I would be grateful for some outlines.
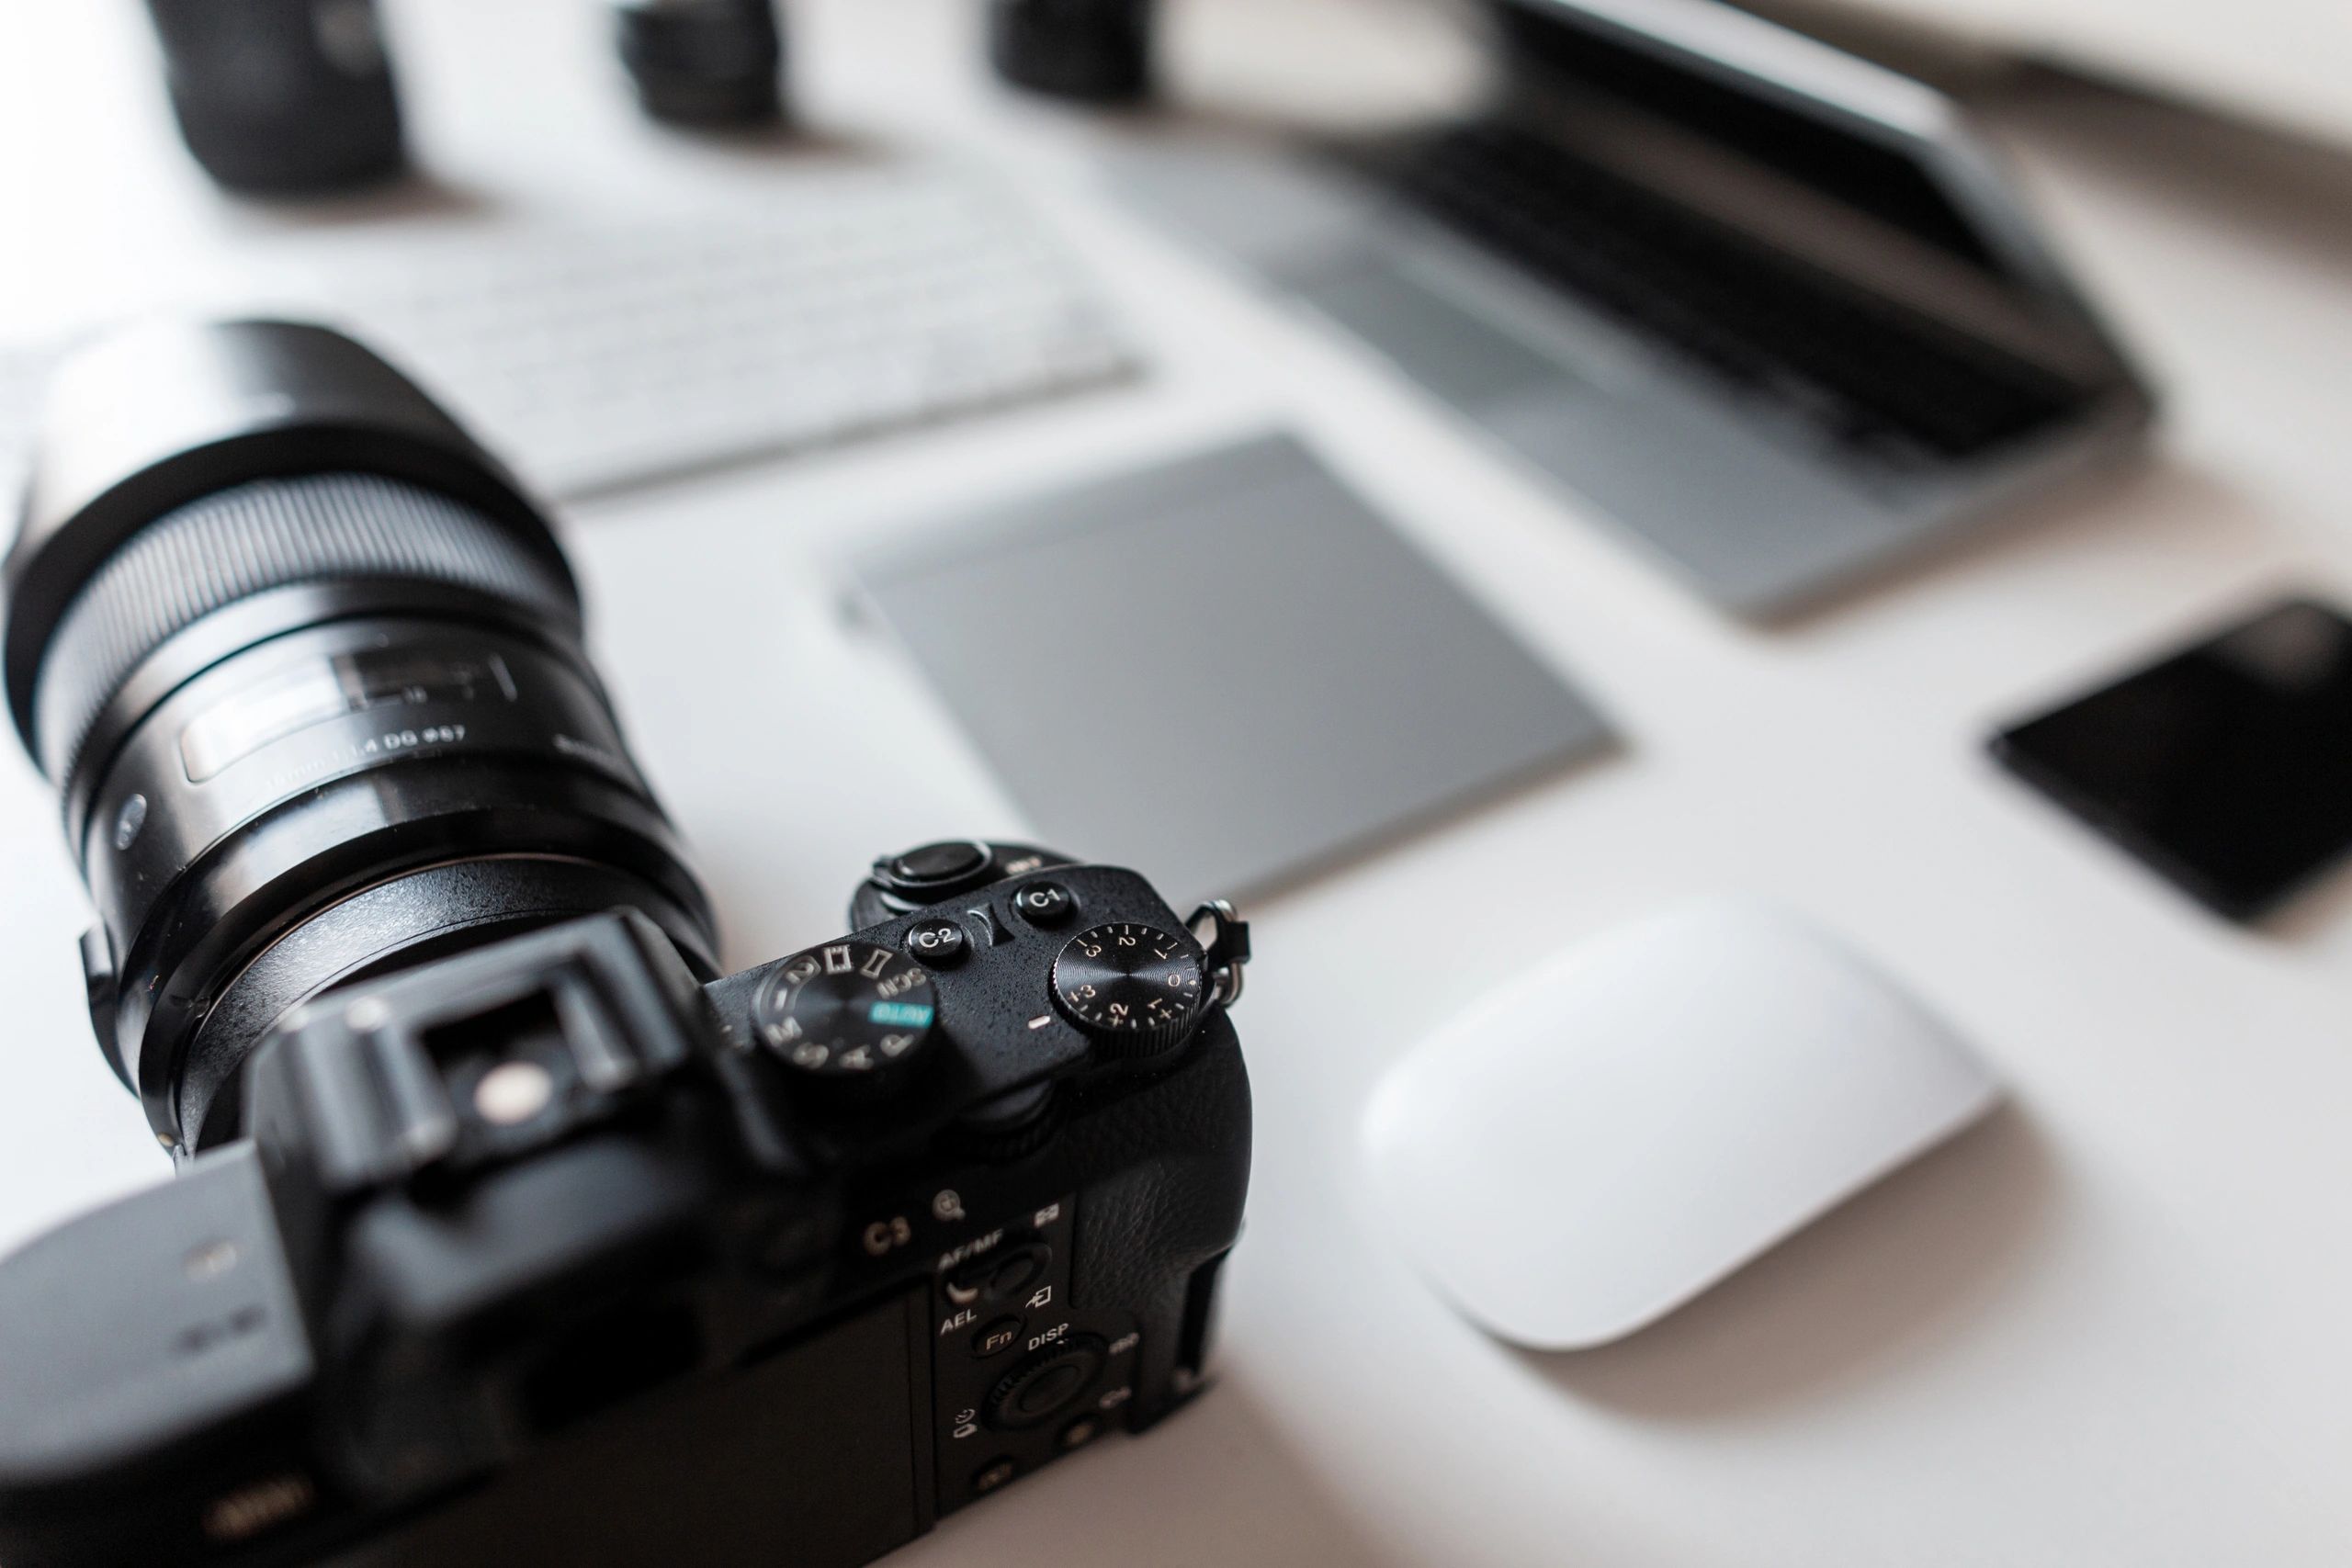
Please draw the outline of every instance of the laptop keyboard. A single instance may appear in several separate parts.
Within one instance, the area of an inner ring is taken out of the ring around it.
[[[1497,121],[1480,121],[1342,153],[1418,207],[1540,278],[1667,343],[1718,378],[1799,412],[1833,444],[1894,462],[1947,461],[1981,456],[2029,434],[2077,407],[2080,395],[2064,380],[1890,304],[1880,304],[1795,259],[1583,160],[1550,141]]]
[[[821,172],[742,209],[659,217],[526,220],[374,237],[294,238],[258,272],[177,304],[313,315],[350,329],[417,377],[537,489],[559,497],[608,491],[734,459],[841,445],[869,435],[1098,385],[1135,370],[1132,349],[1078,270],[1001,189],[950,169],[899,165]],[[0,347],[0,470],[20,451],[55,345]]]

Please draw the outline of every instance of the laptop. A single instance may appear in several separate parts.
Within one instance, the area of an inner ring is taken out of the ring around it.
[[[1583,498],[1719,605],[1758,619],[1794,611],[2075,471],[2132,451],[2150,423],[2152,395],[2070,279],[1992,152],[1933,89],[1713,0],[1484,0],[1496,70],[1489,89],[1470,106],[1373,132],[1246,140],[1179,129],[1139,135],[1113,156],[1116,193],[1358,337],[1498,441]]]
[[[2345,64],[2352,60],[2352,8],[2336,0],[2232,0],[2232,4],[2154,4],[2146,0],[1749,0],[1758,10],[1785,13],[1800,28],[1852,19],[1910,27],[2126,83],[2342,147],[2352,147],[2352,95],[2345,91]]]

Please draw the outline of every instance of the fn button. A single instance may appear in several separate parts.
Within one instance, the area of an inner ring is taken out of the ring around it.
[[[1024,1325],[1023,1319],[1008,1315],[986,1325],[975,1334],[972,1343],[973,1353],[979,1358],[993,1357],[1012,1348],[1019,1343]]]

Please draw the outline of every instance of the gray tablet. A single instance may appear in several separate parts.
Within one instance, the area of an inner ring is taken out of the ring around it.
[[[1179,899],[1264,891],[1607,745],[1610,728],[1592,705],[1492,620],[1295,440],[1274,435],[979,513],[854,563],[868,599],[956,716],[1045,841],[1076,855],[1138,867]]]

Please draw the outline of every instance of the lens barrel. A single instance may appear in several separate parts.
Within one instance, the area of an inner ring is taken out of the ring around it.
[[[577,588],[548,522],[511,477],[422,392],[360,344],[320,327],[274,321],[158,324],[110,339],[65,365],[51,387],[18,536],[0,573],[6,597],[0,655],[10,711],[30,753],[62,795],[67,836],[100,919],[83,946],[100,1043],[166,1145],[189,1153],[235,1134],[237,1067],[281,1015],[334,987],[583,913],[635,906],[661,925],[700,974],[715,974],[710,909],[623,738],[583,649]]]

